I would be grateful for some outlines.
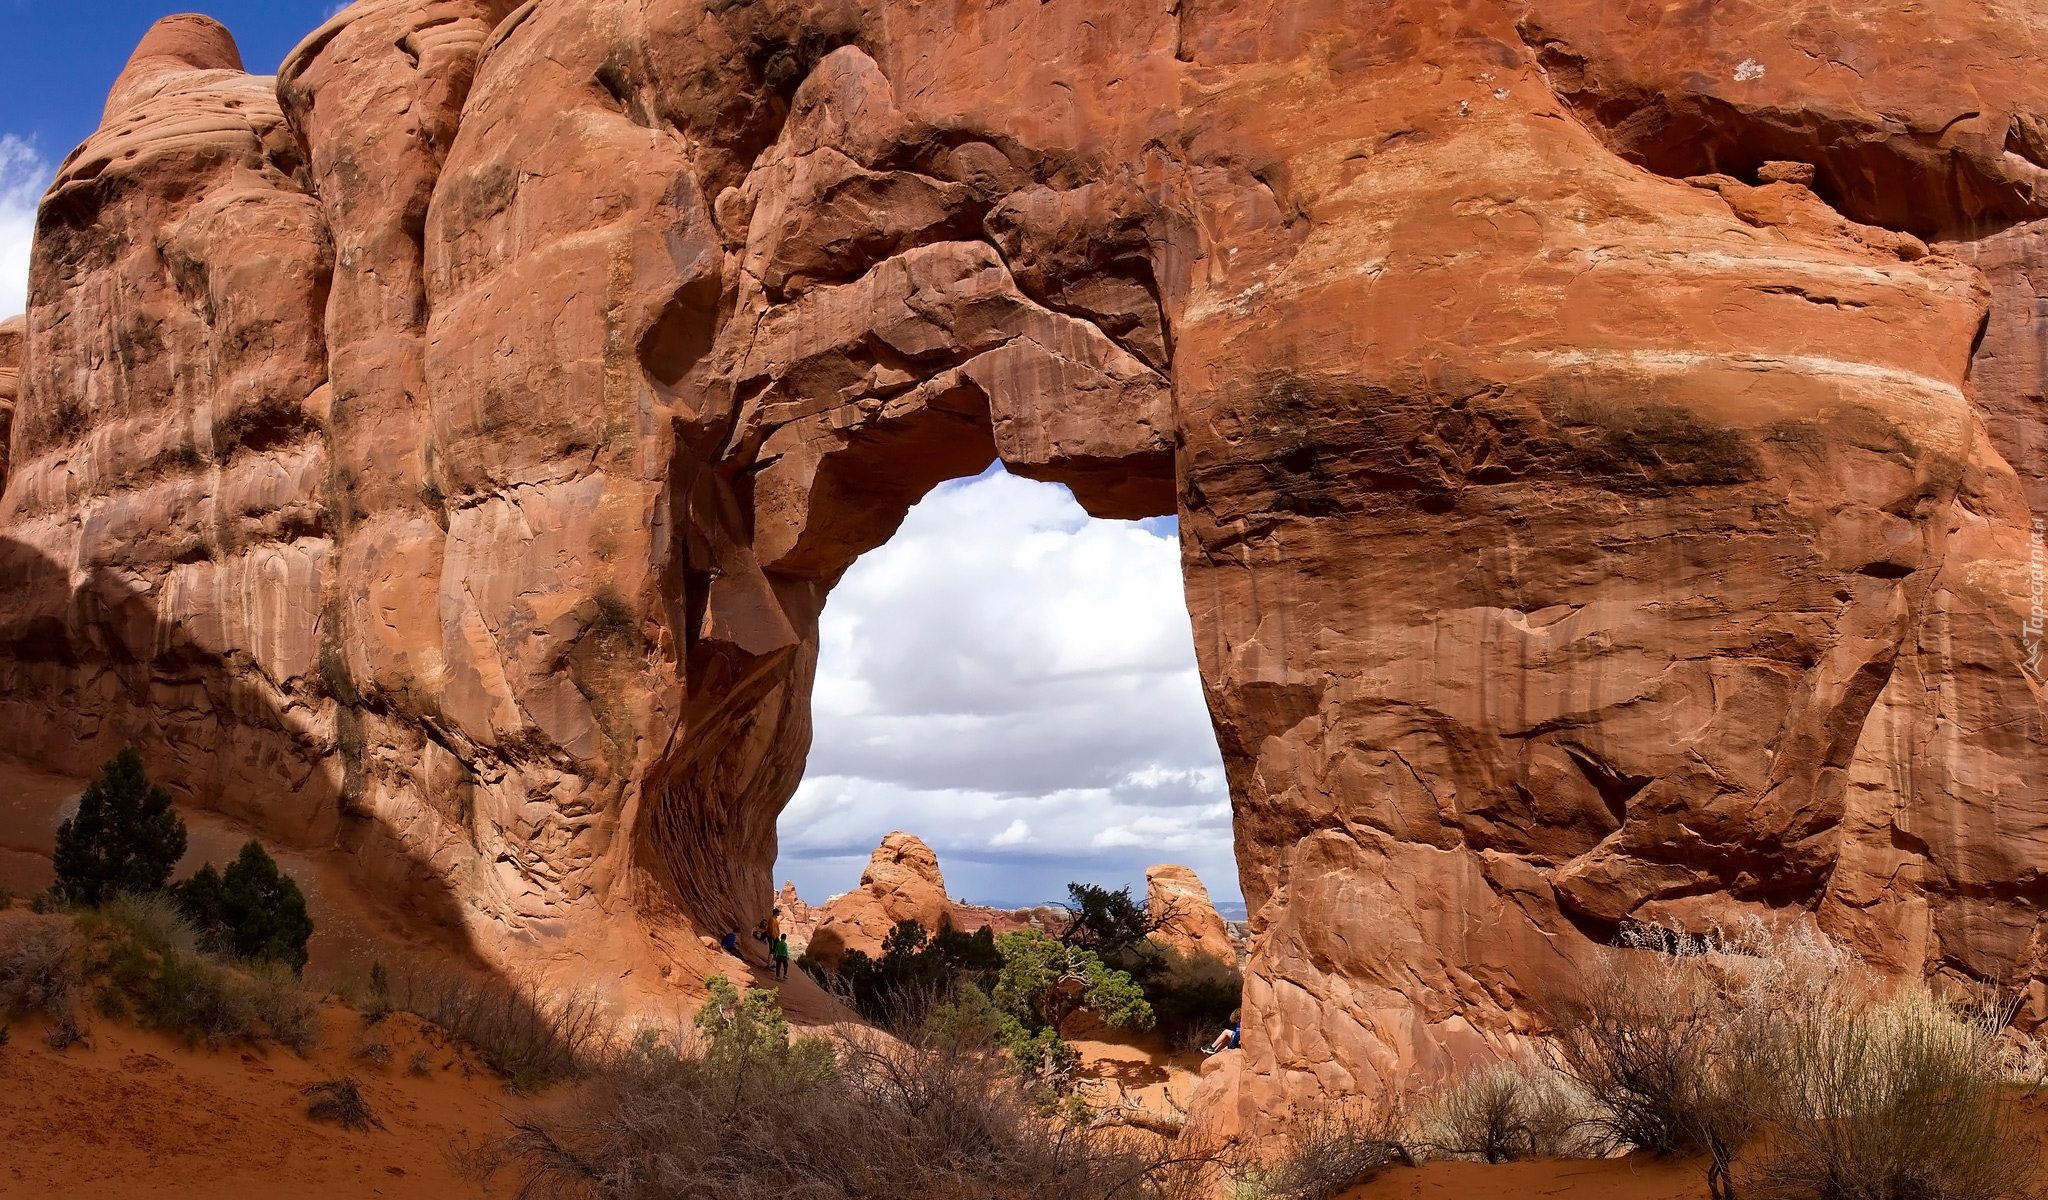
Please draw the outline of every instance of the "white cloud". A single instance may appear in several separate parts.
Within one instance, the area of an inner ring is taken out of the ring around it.
[[[53,168],[37,154],[31,142],[10,134],[0,136],[0,321],[25,311],[30,255],[37,205],[53,174]]]
[[[1172,521],[1124,522],[1091,520],[1065,489],[1011,476],[999,470],[940,486],[912,510],[891,542],[859,560],[836,588],[822,616],[810,770],[781,819],[779,878],[793,878],[807,897],[847,890],[886,831],[908,829],[934,846],[954,895],[989,904],[1033,903],[1060,898],[1069,879],[1141,887],[1144,866],[1172,860],[1195,868],[1220,903],[1238,899],[1227,789],[1197,674]]]

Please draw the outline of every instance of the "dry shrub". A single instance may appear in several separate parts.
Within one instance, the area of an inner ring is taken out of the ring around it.
[[[352,1050],[353,1057],[380,1067],[388,1066],[393,1056],[393,1049],[390,1043],[380,1038],[363,1037],[358,1039]]]
[[[1578,994],[1554,1008],[1558,1062],[1592,1099],[1599,1149],[1706,1154],[1711,1192],[1720,1200],[1759,1194],[1795,1200],[1991,1200],[2031,1178],[2037,1160],[2008,1138],[1997,1093],[2001,1074],[1995,1039],[2005,1011],[1968,1014],[1935,1004],[1921,987],[1885,997],[1846,951],[1805,926],[1775,934],[1752,922],[1705,939],[1647,929],[1629,935],[1615,960],[1588,973]]]
[[[1696,1118],[1714,1086],[1713,1059],[1717,1031],[1726,1024],[1729,1002],[1705,964],[1705,952],[1688,947],[1678,955],[1625,941],[1623,953],[1583,974],[1575,991],[1551,1002],[1559,1068],[1590,1096],[1594,1107],[1587,1124],[1597,1154],[1635,1148],[1665,1155],[1690,1152],[1699,1146]]]
[[[1591,1108],[1588,1096],[1553,1067],[1507,1062],[1494,1064],[1466,1076],[1425,1105],[1419,1122],[1418,1145],[1434,1155],[1501,1163],[1524,1158],[1569,1158],[1589,1156],[1597,1145],[1589,1121]]]
[[[49,1024],[48,1041],[54,1049],[63,1049],[80,1035],[76,1002],[85,981],[74,936],[67,926],[52,922],[39,922],[0,951],[0,1016],[8,1020],[39,1013]]]
[[[2036,1089],[2048,1087],[2048,1046],[2038,1037],[2012,1028],[2001,1032],[1999,1047],[1999,1059],[2001,1074],[2008,1083]]]
[[[1402,1136],[1404,1115],[1397,1106],[1383,1105],[1374,1112],[1328,1109],[1307,1114],[1290,1123],[1282,1150],[1256,1165],[1241,1165],[1229,1171],[1228,1194],[1232,1200],[1326,1200],[1375,1178],[1394,1165],[1415,1165]]]
[[[474,1154],[470,1166],[485,1179],[504,1172],[519,1176],[522,1197],[662,1200],[714,1196],[727,1200],[893,1200],[910,1195],[962,1200],[997,1195],[1046,1200],[1142,1200],[1164,1196],[1161,1180],[1172,1154],[1148,1134],[1063,1127],[1036,1112],[1026,1084],[991,1055],[967,1049],[956,1038],[918,1044],[877,1037],[791,1040],[774,994],[760,991],[743,994],[717,978],[690,1034],[645,1030],[573,1094],[552,1108],[515,1122],[515,1134]]]
[[[517,983],[437,965],[411,965],[387,975],[379,967],[374,998],[381,1011],[409,1011],[472,1045],[492,1068],[505,1076],[513,1090],[530,1091],[578,1075],[605,1054],[612,1031],[596,992],[585,988],[551,995],[532,983]]]
[[[345,1128],[360,1132],[372,1127],[385,1128],[382,1122],[372,1111],[355,1081],[346,1077],[313,1083],[301,1090],[309,1099],[307,1114],[312,1119],[341,1125]]]
[[[302,1057],[309,1056],[318,1044],[320,999],[301,985],[298,976],[281,963],[259,960],[249,966],[248,983],[250,1001],[256,1018],[267,1028],[270,1037]]]
[[[1751,1176],[1763,1196],[1825,1200],[1985,1200],[2032,1194],[2039,1177],[2039,1150],[2011,1121],[2004,1106],[1996,1044],[1998,1024],[1937,1003],[1924,992],[1911,989],[1874,1004],[1795,1028],[1788,1044],[1786,1080],[1769,1150]]]

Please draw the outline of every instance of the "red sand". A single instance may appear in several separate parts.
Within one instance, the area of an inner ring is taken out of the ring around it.
[[[452,1149],[505,1131],[503,1116],[524,1104],[467,1053],[408,1014],[394,1014],[365,1032],[359,1014],[332,1004],[323,1014],[323,1043],[309,1060],[277,1046],[260,1051],[234,1046],[211,1051],[105,1019],[91,1022],[88,1041],[53,1052],[38,1022],[19,1021],[0,1058],[0,1197],[124,1200],[133,1197],[303,1198],[386,1197],[480,1197],[486,1193],[458,1175],[450,1161]],[[305,1085],[351,1075],[384,1128],[358,1133],[308,1118]],[[365,1039],[390,1045],[389,1061],[380,1064],[353,1053]]]

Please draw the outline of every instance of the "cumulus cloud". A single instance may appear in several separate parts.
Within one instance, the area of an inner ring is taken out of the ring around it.
[[[890,543],[859,560],[835,590],[823,614],[814,710],[816,729],[807,775],[780,821],[780,872],[812,900],[853,887],[872,847],[891,829],[910,830],[934,846],[955,896],[1005,906],[1060,898],[1069,879],[1142,887],[1144,866],[1173,860],[1196,868],[1220,903],[1238,899],[1227,789],[1197,675],[1172,520],[1125,522],[1090,519],[1064,488],[1011,477],[997,466],[978,478],[943,484],[914,508]]]
[[[0,321],[25,311],[30,254],[37,204],[53,175],[52,166],[40,157],[31,142],[13,135],[0,135]]]

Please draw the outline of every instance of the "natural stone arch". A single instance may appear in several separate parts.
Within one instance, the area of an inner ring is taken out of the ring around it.
[[[890,86],[867,55],[850,46],[829,53],[793,96],[789,122],[743,183],[720,198],[721,223],[745,265],[734,311],[768,308],[759,325],[732,319],[704,361],[735,398],[737,413],[705,486],[729,491],[751,539],[701,579],[705,666],[691,674],[729,711],[738,695],[760,696],[740,733],[695,724],[692,744],[651,770],[639,842],[652,861],[669,865],[677,892],[701,923],[750,925],[750,907],[769,892],[773,822],[803,772],[818,615],[832,586],[858,556],[884,543],[910,508],[940,481],[975,474],[997,457],[1016,475],[1067,484],[1092,515],[1134,518],[1174,514],[1171,396],[1158,299],[1138,285],[1110,290],[1107,317],[1137,353],[1090,320],[1043,304],[1063,281],[1035,243],[1060,222],[1099,234],[1148,281],[1146,215],[1141,196],[1087,187],[1061,194],[1036,184],[1003,194],[989,176],[1029,177],[990,142],[915,127],[894,110]],[[878,232],[865,225],[874,211],[918,218]],[[1018,263],[1037,294],[1027,295],[1011,263]]]
[[[1108,511],[1159,511],[1171,483],[1203,676],[1228,767],[1254,944],[1246,1001],[1246,1115],[1499,1049],[1530,1030],[1535,982],[1587,959],[1616,924],[1762,913],[1812,919],[1895,972],[2030,982],[2029,1023],[2048,1018],[2048,933],[2040,914],[2042,692],[2024,643],[2043,366],[2030,346],[2042,100],[2032,17],[1957,1],[1903,14],[1796,5],[1781,40],[1738,37],[1756,5],[1607,28],[1609,7],[1568,0],[1138,6],[1099,23],[1063,0],[974,7],[782,1],[364,0],[325,24],[284,65],[277,103],[218,51],[225,34],[147,42],[43,209],[0,534],[52,562],[49,605],[5,602],[25,623],[60,613],[78,662],[7,665],[14,745],[42,757],[94,755],[93,738],[178,724],[185,684],[245,684],[274,708],[223,708],[229,776],[159,736],[152,750],[217,805],[237,780],[276,781],[281,829],[367,828],[366,870],[432,872],[489,958],[667,986],[708,966],[699,923],[768,899],[746,852],[799,769],[804,636],[843,548],[877,537],[920,484],[890,473],[972,442]],[[236,602],[166,582],[290,556],[304,569],[264,579],[294,635],[164,650],[137,630],[224,626]],[[1683,93],[1685,114],[1737,113],[1706,167],[1797,153],[1819,172],[1686,181],[1633,100]],[[1878,161],[1956,203],[1922,232],[1980,238],[1933,253],[1838,175]],[[1967,46],[1952,72],[1887,62],[1814,75],[1813,29],[1871,44]],[[917,341],[891,341],[834,298],[894,289]],[[1839,108],[1855,153],[1799,140]],[[121,608],[73,604],[94,580],[116,580]],[[298,650],[269,670],[241,642]]]

